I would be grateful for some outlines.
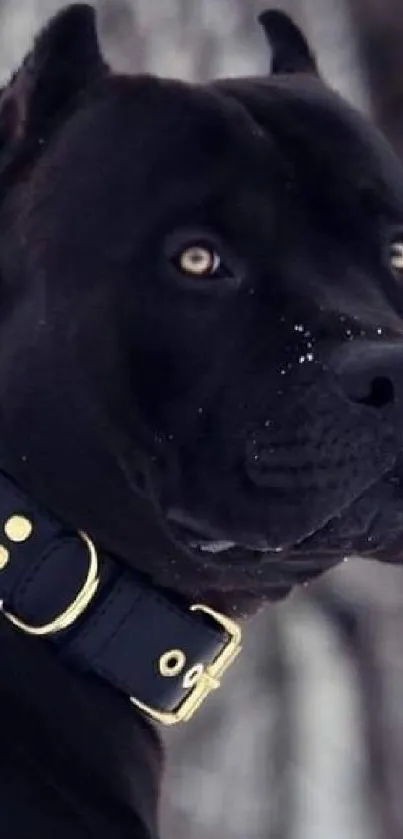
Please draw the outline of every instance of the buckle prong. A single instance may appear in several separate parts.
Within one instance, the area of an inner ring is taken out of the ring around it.
[[[211,664],[207,666],[190,692],[175,710],[167,712],[160,711],[147,705],[134,697],[130,697],[130,701],[154,720],[162,724],[169,726],[182,722],[186,722],[190,720],[209,694],[220,686],[220,680],[226,670],[233,662],[241,650],[241,629],[234,621],[209,607],[201,604],[195,604],[190,607],[190,611],[201,611],[208,615],[223,628],[229,637],[229,640]]]

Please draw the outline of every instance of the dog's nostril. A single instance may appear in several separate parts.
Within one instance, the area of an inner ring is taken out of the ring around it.
[[[370,383],[370,389],[368,394],[364,397],[356,399],[357,403],[367,405],[376,408],[382,408],[394,402],[395,392],[392,381],[387,376],[376,376]]]
[[[403,341],[387,342],[380,343],[363,340],[342,345],[330,356],[330,365],[333,369],[345,394],[351,402],[377,410],[392,410],[398,412],[401,417],[403,413]]]

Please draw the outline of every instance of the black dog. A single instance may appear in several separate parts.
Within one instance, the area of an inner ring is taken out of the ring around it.
[[[53,20],[0,98],[0,408],[1,470],[12,496],[14,482],[35,505],[75,532],[84,530],[102,553],[157,592],[161,609],[183,610],[196,601],[226,615],[245,615],[353,553],[400,562],[403,530],[403,172],[382,137],[320,80],[309,48],[295,26],[281,13],[267,13],[261,18],[273,46],[271,77],[227,80],[200,86],[148,76],[126,77],[113,74],[101,59],[91,8],[75,5]],[[57,646],[28,636],[3,616],[0,623],[1,677],[1,730],[0,837],[155,837],[161,747],[154,726],[108,681],[70,666]],[[130,657],[140,656],[160,621],[152,618],[130,637]],[[13,565],[13,548],[1,545],[0,558],[6,574]],[[3,609],[27,621],[27,615],[5,596]],[[12,542],[29,538],[5,528]],[[200,675],[195,664],[188,686]]]

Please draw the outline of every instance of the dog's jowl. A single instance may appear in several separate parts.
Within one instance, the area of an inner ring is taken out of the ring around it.
[[[400,562],[403,546],[403,171],[381,134],[323,82],[305,38],[284,14],[269,11],[260,18],[271,48],[271,69],[265,77],[222,79],[199,85],[148,75],[122,76],[106,65],[98,45],[93,9],[81,4],[64,10],[50,22],[0,95],[0,601],[0,724],[1,728],[0,839],[158,836],[157,811],[161,759],[157,725],[191,718],[241,650],[239,619],[352,554]]]

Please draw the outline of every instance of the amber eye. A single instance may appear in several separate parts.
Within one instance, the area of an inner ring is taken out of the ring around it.
[[[199,277],[211,277],[217,272],[221,265],[221,259],[217,252],[203,245],[192,245],[181,252],[178,257],[178,266],[183,273],[187,275],[191,275]]]
[[[393,269],[399,271],[403,272],[403,241],[396,241],[391,244],[390,249],[390,263]]]

